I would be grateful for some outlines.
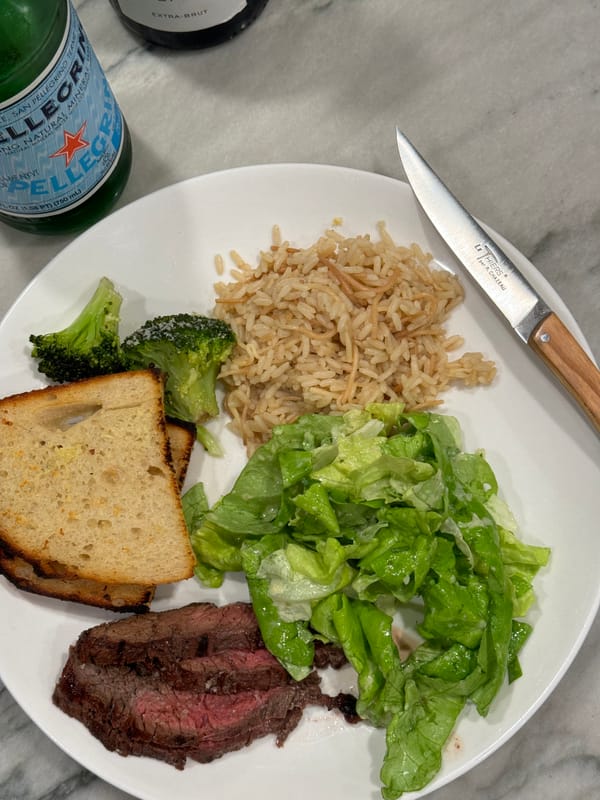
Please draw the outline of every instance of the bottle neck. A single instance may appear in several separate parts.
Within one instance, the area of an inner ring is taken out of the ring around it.
[[[61,44],[66,29],[69,11],[69,0],[0,0],[0,102],[10,99],[32,83],[43,72],[54,57]]]

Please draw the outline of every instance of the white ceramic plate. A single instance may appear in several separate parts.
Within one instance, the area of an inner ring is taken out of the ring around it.
[[[294,245],[310,245],[335,217],[343,218],[342,233],[375,233],[376,222],[384,219],[398,243],[418,242],[442,264],[460,273],[459,266],[419,210],[408,187],[399,181],[368,173],[328,166],[277,165],[244,168],[200,177],[157,192],[117,212],[78,238],[45,268],[20,297],[1,324],[0,395],[31,389],[41,384],[29,356],[28,334],[56,330],[72,320],[103,274],[112,278],[123,294],[123,334],[156,314],[188,310],[209,313],[213,303],[214,256],[235,249],[251,261],[269,244],[273,222]],[[466,712],[446,751],[442,770],[423,795],[466,772],[514,734],[550,694],[578,651],[597,611],[600,582],[600,540],[597,521],[600,446],[588,423],[465,277],[466,301],[452,316],[448,329],[465,335],[467,349],[482,351],[497,362],[498,378],[490,389],[452,390],[442,410],[457,415],[464,430],[466,449],[484,448],[527,541],[552,546],[552,564],[537,579],[538,606],[531,615],[536,628],[522,655],[524,677],[502,691],[487,719]],[[143,800],[192,799],[230,800],[234,797],[298,800],[323,796],[341,800],[362,800],[379,797],[378,773],[384,748],[383,733],[364,726],[346,726],[334,714],[309,713],[281,750],[270,737],[207,765],[190,764],[182,773],[154,760],[109,754],[82,726],[52,706],[51,694],[69,646],[83,629],[113,616],[105,612],[21,593],[0,577],[0,675],[10,692],[36,724],[67,753],[105,780]],[[222,431],[227,458],[212,462],[196,452],[187,481],[204,480],[211,500],[228,489],[246,459],[238,440]],[[221,603],[246,596],[244,585],[230,579],[220,592],[208,592],[193,580],[160,592],[154,607],[161,609],[207,598]],[[527,260],[501,237],[497,237],[516,263],[580,338],[579,330],[565,306]]]

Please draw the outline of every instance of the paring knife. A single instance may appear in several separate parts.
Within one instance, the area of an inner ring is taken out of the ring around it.
[[[595,427],[600,433],[600,371],[556,314],[544,301],[508,257],[454,196],[402,132],[396,128],[397,142],[403,168],[419,203],[435,228],[468,272],[503,314],[514,331],[545,363],[584,410]]]

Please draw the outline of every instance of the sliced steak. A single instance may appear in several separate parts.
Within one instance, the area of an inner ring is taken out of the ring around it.
[[[227,694],[255,689],[266,690],[289,683],[293,680],[286,670],[268,650],[264,648],[253,651],[245,650],[229,650],[206,656],[182,660],[167,667],[160,675],[174,688],[211,693]]]
[[[53,702],[67,714],[79,720],[110,750],[125,755],[147,755],[183,769],[187,758],[208,762],[268,734],[275,734],[279,746],[297,725],[307,704],[340,710],[349,722],[357,722],[355,699],[349,695],[328,696],[321,691],[319,674],[314,670],[304,681],[296,682],[264,646],[252,606],[243,602],[220,607],[207,603],[194,603],[171,611],[153,612],[99,625],[84,631],[72,648],[53,694]],[[345,661],[339,648],[318,644],[314,661],[321,666],[338,666]]]
[[[109,750],[125,755],[145,755],[160,759],[181,769],[188,757],[200,762],[207,762],[245,746],[259,737],[274,733],[279,747],[298,723],[306,706],[315,704],[330,708],[341,707],[348,699],[328,697],[321,692],[317,673],[300,682],[289,681],[265,690],[254,689],[228,694],[215,694],[173,688],[156,674],[142,676],[130,667],[100,667],[92,663],[81,663],[73,647],[53,695],[54,703],[66,713],[82,722]]]
[[[177,609],[153,612],[101,624],[82,632],[76,645],[79,660],[100,665],[137,665],[150,670],[186,659],[213,655],[231,650],[253,652],[264,647],[257,620],[251,604],[239,602],[223,606],[206,603],[193,603]],[[343,650],[337,646],[316,641],[314,665],[318,668],[331,666],[337,669],[346,662]]]
[[[209,603],[193,603],[177,609],[156,612],[105,623],[86,630],[80,636],[76,645],[79,661],[102,665],[147,664],[149,668],[157,664],[208,655],[231,649],[252,651],[264,647],[257,621],[250,604],[239,602],[220,607]]]

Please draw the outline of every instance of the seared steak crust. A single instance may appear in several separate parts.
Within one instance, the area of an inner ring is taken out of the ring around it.
[[[333,644],[315,641],[315,647],[314,664],[315,668],[320,669],[327,667],[331,667],[334,669],[339,669],[347,663],[347,659],[342,648]]]
[[[163,676],[175,689],[186,689],[209,693],[227,694],[254,689],[266,690],[289,683],[293,679],[267,649],[263,648],[255,651],[229,650],[212,655],[182,660],[163,669]]]
[[[250,604],[239,602],[220,607],[209,603],[193,603],[177,609],[149,613],[136,617],[130,617],[109,622],[91,628],[81,634],[76,645],[78,658],[82,661],[102,665],[137,664],[153,664],[211,654],[231,649],[255,650],[263,646],[257,621]]]

